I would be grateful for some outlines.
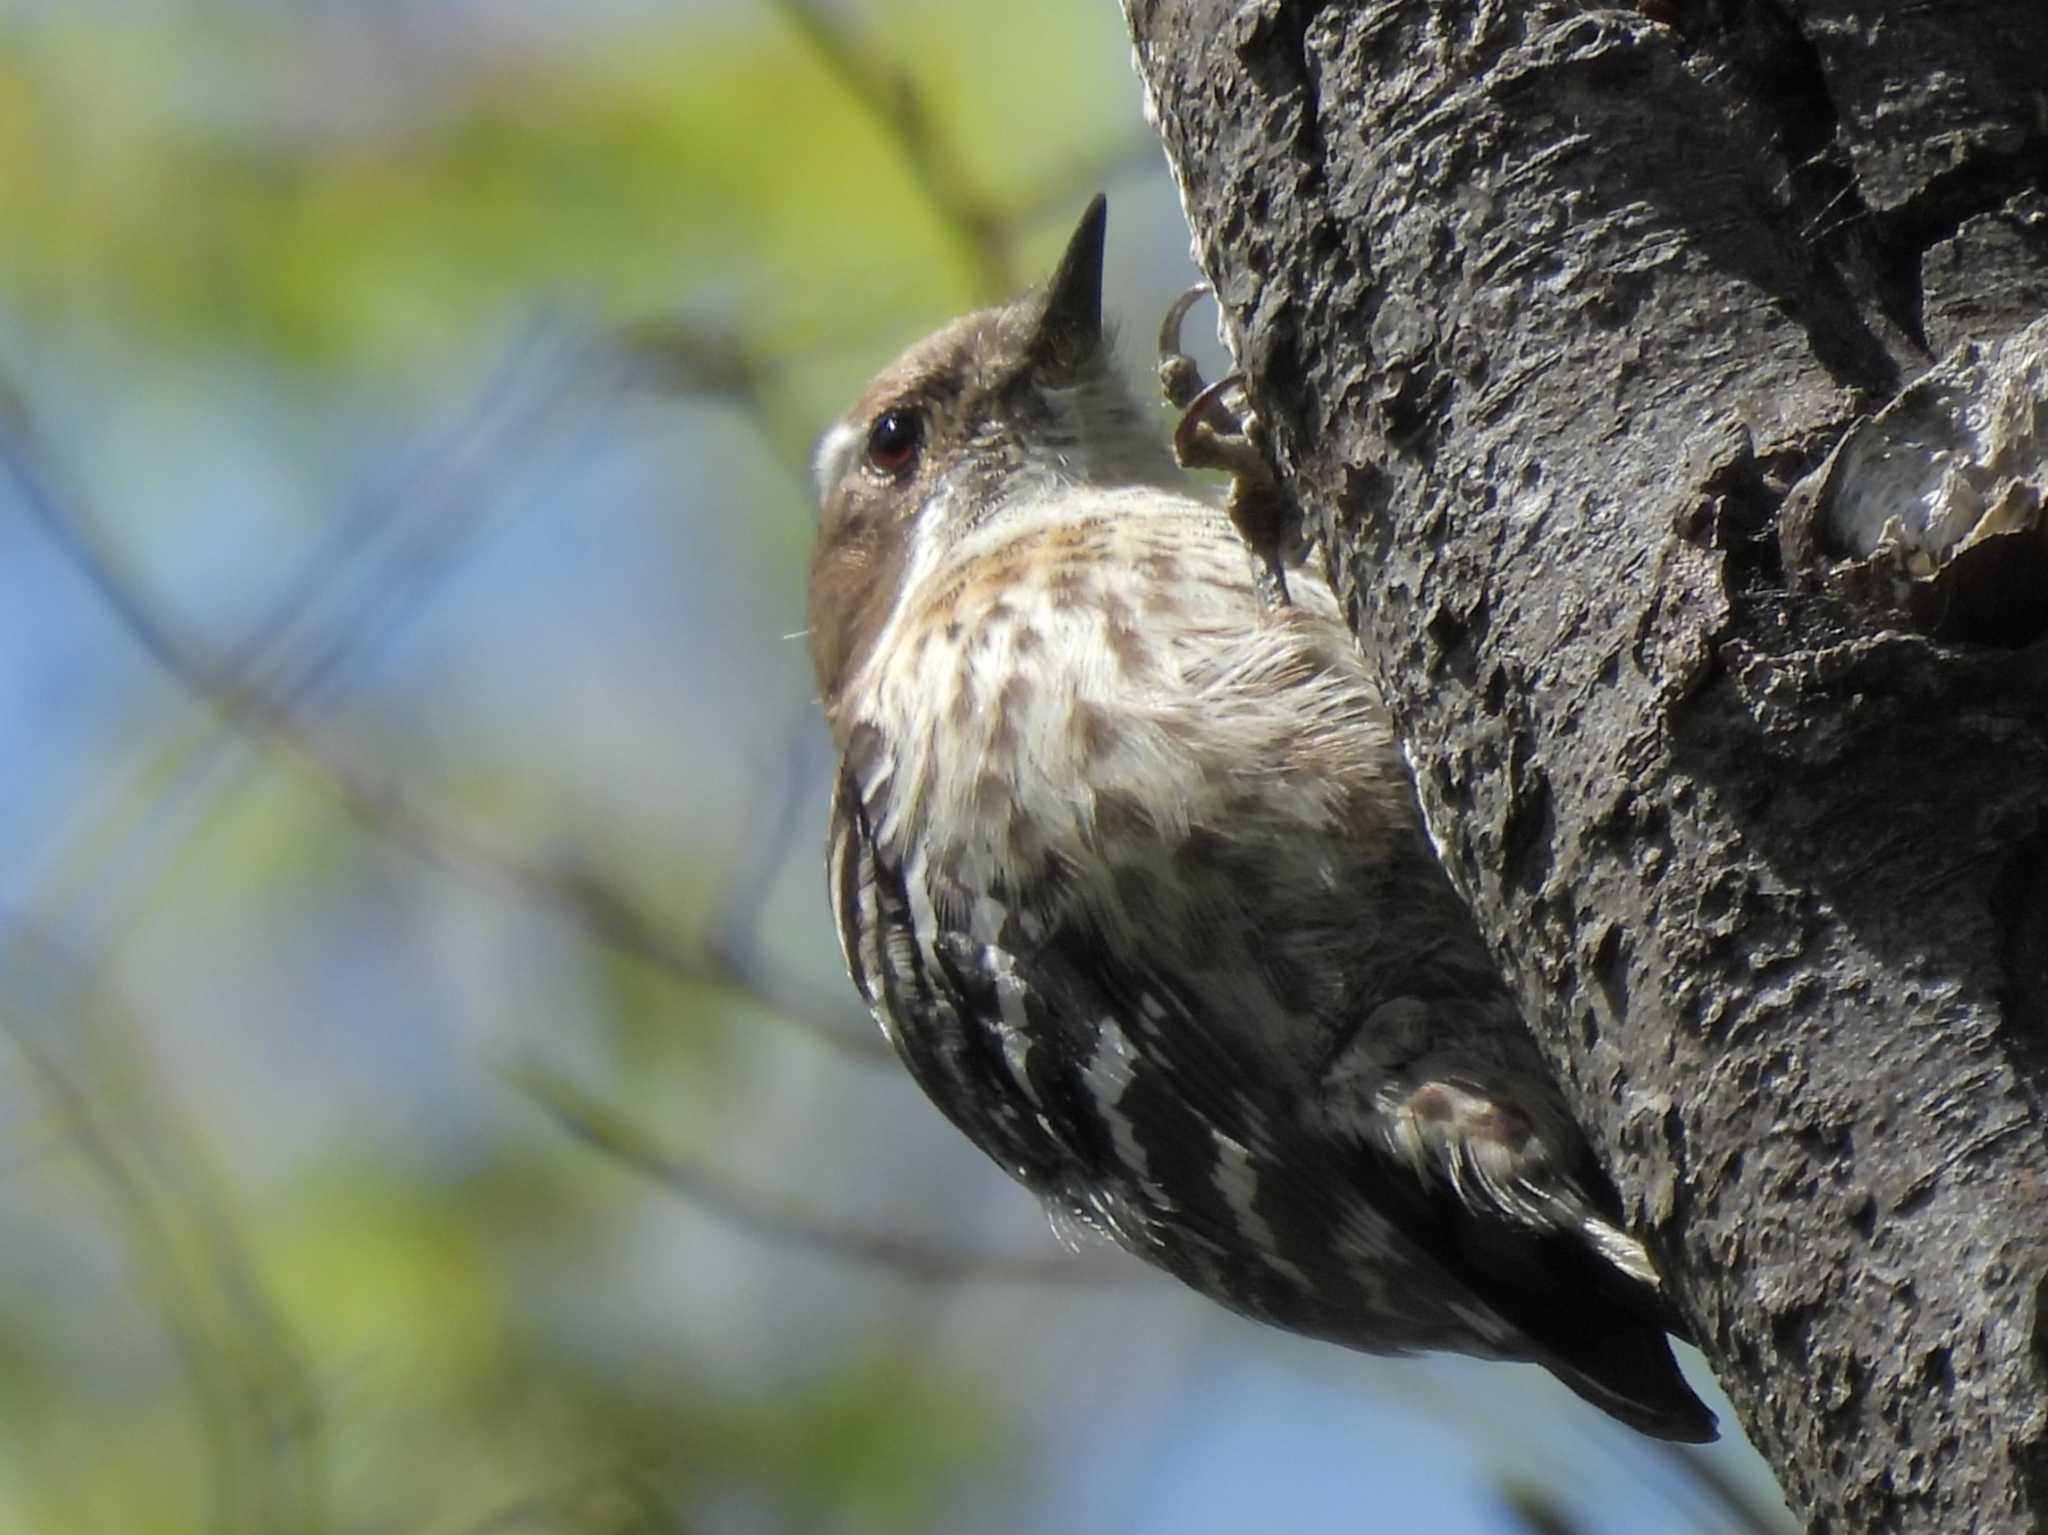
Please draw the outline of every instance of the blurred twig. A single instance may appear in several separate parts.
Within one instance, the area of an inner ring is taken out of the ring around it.
[[[1040,1259],[978,1254],[841,1221],[739,1186],[707,1164],[668,1146],[559,1072],[529,1061],[505,1065],[504,1075],[575,1136],[683,1196],[694,1206],[767,1240],[882,1269],[919,1284],[953,1284],[961,1281],[1094,1284],[1128,1277],[1136,1268],[1118,1263],[1114,1268],[1065,1253]]]
[[[622,1535],[688,1535],[696,1527],[685,1518],[659,1480],[658,1474],[625,1463],[616,1467],[583,1473],[561,1486],[516,1497],[458,1530],[457,1535],[510,1535],[523,1530],[558,1531],[568,1529]]]
[[[664,399],[686,396],[727,403],[749,424],[781,472],[795,505],[809,507],[813,495],[809,458],[818,426],[814,421],[797,419],[778,385],[781,372],[793,359],[769,359],[723,324],[683,314],[657,314],[626,322],[612,334],[612,345],[624,371],[624,381]],[[814,366],[815,358],[806,353],[801,362]]]
[[[573,347],[566,361],[548,318],[527,325],[478,398],[451,427],[420,447],[391,484],[376,484],[359,493],[255,626],[222,660],[218,671],[276,696],[304,701],[342,666],[389,639],[405,611],[416,607],[488,522],[492,502],[478,487],[504,478],[507,451],[532,451],[538,428],[554,425],[561,403],[587,394],[594,360]],[[315,624],[323,605],[341,608],[340,615]],[[346,581],[354,566],[353,597]],[[293,645],[293,633],[309,635]]]
[[[819,0],[770,0],[770,4],[813,48],[851,96],[895,145],[905,167],[969,269],[974,290],[985,302],[1009,297],[1020,286],[1012,257],[1017,227],[1074,199],[1075,188],[1093,189],[1126,162],[1156,159],[1160,152],[1156,139],[1148,133],[1121,144],[1049,183],[1046,192],[1029,200],[1022,211],[1004,211],[974,185],[948,137],[933,125],[913,78],[868,50],[830,7]]]
[[[161,1096],[101,1075],[90,1093],[63,1054],[90,1038],[80,1018],[52,1013],[43,999],[77,992],[65,977],[72,967],[45,936],[16,921],[0,919],[0,947],[9,983],[0,994],[0,1017],[17,1053],[63,1121],[69,1138],[112,1201],[144,1294],[156,1303],[197,1400],[215,1507],[208,1527],[230,1535],[314,1535],[327,1527],[323,1415],[298,1339],[272,1303],[195,1151],[165,1118]]]
[[[1788,1535],[1796,1528],[1788,1512],[1773,1512],[1746,1489],[1716,1459],[1694,1447],[1658,1440],[1648,1442],[1652,1453],[1667,1464],[1709,1507],[1729,1521],[1729,1527],[1740,1535]]]
[[[711,946],[688,943],[667,931],[613,884],[575,860],[541,860],[502,846],[452,819],[389,772],[349,748],[287,698],[203,655],[146,597],[110,550],[57,497],[16,423],[0,421],[0,466],[35,520],[92,585],[106,606],[159,666],[212,708],[221,722],[278,748],[327,789],[359,820],[436,865],[556,912],[590,935],[686,980],[763,993],[760,977],[737,960],[730,934]],[[869,1061],[888,1058],[887,1046],[871,1032],[839,1027],[825,1019],[847,1010],[787,1011],[792,998],[787,992],[765,998],[788,1020],[844,1054]]]
[[[1499,1495],[1505,1512],[1517,1528],[1529,1535],[1587,1535],[1586,1528],[1568,1513],[1550,1490],[1519,1482],[1512,1482],[1499,1489]]]
[[[762,963],[759,944],[767,903],[784,855],[793,844],[805,805],[805,791],[825,780],[825,764],[813,761],[815,747],[826,739],[808,708],[804,720],[786,732],[780,749],[770,754],[758,777],[755,799],[741,823],[747,830],[740,862],[730,879],[708,942],[708,952],[728,975],[771,1006],[806,1017],[827,1016],[820,998],[801,996],[790,981]],[[890,1055],[878,1029],[863,1032],[865,1041],[877,1055]]]
[[[262,740],[218,726],[234,718],[235,695],[247,689],[297,703],[324,690],[341,668],[388,638],[483,527],[492,506],[476,463],[487,461],[502,475],[504,457],[534,448],[534,419],[549,419],[580,376],[549,365],[560,348],[540,345],[544,324],[531,324],[478,401],[391,482],[349,498],[299,569],[242,636],[205,664],[205,687],[191,689],[202,702],[221,704],[206,727],[171,741],[134,775],[146,783],[148,812],[100,861],[98,902],[85,902],[103,937],[90,948],[110,953],[118,899],[137,907],[149,883],[140,870],[150,858],[167,859],[236,774],[238,757]],[[17,392],[0,430],[0,456],[9,456],[30,511],[49,528],[52,516],[82,501],[43,451],[31,414]],[[135,600],[112,609],[161,666],[169,646],[199,665],[199,648],[173,631],[108,549],[89,543],[96,565],[83,571],[104,597],[123,587]],[[82,534],[87,521],[73,513],[63,518]],[[79,552],[60,535],[60,551]]]
[[[1001,220],[993,206],[973,187],[948,138],[933,128],[912,79],[868,52],[835,14],[818,0],[771,0],[773,6],[808,42],[857,103],[895,143],[912,178],[968,266],[975,290],[987,300],[1007,296],[1016,285]]]

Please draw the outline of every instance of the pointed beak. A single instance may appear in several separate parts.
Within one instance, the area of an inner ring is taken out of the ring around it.
[[[1074,367],[1093,357],[1101,345],[1102,331],[1101,301],[1107,205],[1105,196],[1098,194],[1090,201],[1049,283],[1028,352],[1033,362],[1043,366]]]

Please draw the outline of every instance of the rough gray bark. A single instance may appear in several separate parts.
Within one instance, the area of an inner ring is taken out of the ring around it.
[[[1139,66],[1281,474],[1318,531],[1399,719],[1432,827],[1759,1447],[1816,1531],[2048,1529],[2048,645],[2048,544],[2041,532],[2047,417],[2048,259],[2048,4],[1829,0],[1645,0],[1637,10],[1538,0],[1126,0]]]

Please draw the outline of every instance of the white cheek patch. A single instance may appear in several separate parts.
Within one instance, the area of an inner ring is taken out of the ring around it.
[[[864,428],[849,422],[840,422],[828,429],[820,438],[813,457],[812,470],[817,495],[822,502],[852,468],[864,438]]]

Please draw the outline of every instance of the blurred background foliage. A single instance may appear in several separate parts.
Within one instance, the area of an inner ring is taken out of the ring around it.
[[[1029,1202],[957,1140],[885,1059],[843,981],[817,886],[825,759],[800,638],[809,441],[869,372],[930,324],[1036,277],[1090,190],[1113,195],[1111,304],[1140,336],[1190,273],[1182,223],[1109,4],[415,0],[0,4],[0,1076],[0,1532],[1360,1530],[1428,1517],[1439,1530],[1771,1529],[1768,1480],[1739,1443],[1683,1460],[1630,1440],[1527,1369],[1351,1358],[1228,1320],[1106,1252],[1062,1250]]]

